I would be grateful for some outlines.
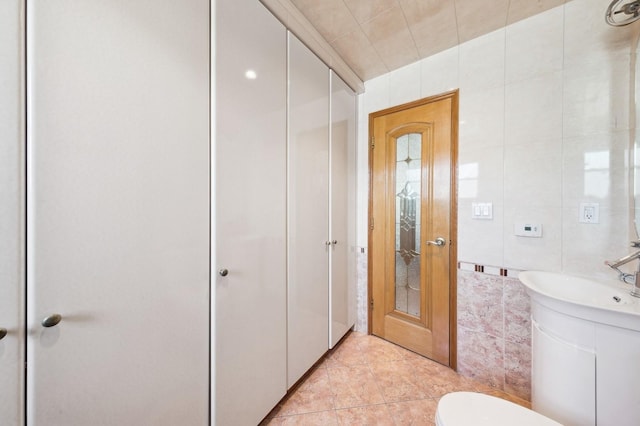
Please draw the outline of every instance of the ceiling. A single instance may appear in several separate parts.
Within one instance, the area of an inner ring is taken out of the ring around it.
[[[441,51],[562,4],[570,0],[290,0],[359,77],[363,82]]]

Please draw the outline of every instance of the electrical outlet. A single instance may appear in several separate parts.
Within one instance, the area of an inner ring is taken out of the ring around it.
[[[579,218],[579,222],[582,223],[596,224],[599,223],[599,203],[581,203],[580,205]]]

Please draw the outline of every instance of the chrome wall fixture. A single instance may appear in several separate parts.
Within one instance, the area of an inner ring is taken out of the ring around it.
[[[608,24],[614,26],[624,26],[630,24],[640,18],[640,0],[613,0],[608,8],[605,15],[605,19]]]

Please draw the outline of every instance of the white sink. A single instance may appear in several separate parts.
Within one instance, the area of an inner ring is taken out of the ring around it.
[[[561,313],[590,321],[640,331],[640,299],[634,297],[629,294],[631,286],[614,279],[608,280],[595,280],[564,274],[539,271],[524,271],[519,274],[520,281],[526,286],[527,291],[534,301]]]
[[[640,407],[640,374],[636,367],[640,356],[640,300],[628,294],[631,286],[614,279],[591,279],[557,273],[536,271],[527,271],[519,274],[520,279],[526,287],[531,299],[532,339],[532,409],[567,426],[590,426],[601,425],[634,426],[640,425],[640,411],[631,407]]]

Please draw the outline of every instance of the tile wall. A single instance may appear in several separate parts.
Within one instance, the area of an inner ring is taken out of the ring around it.
[[[629,149],[634,132],[634,90],[635,44],[639,24],[615,28],[604,24],[605,3],[599,0],[575,0],[364,83],[367,91],[359,98],[359,206],[358,245],[367,246],[368,153],[367,142],[369,113],[454,89],[460,89],[458,203],[458,258],[462,265],[481,265],[485,271],[538,269],[590,276],[612,277],[614,273],[603,265],[604,260],[626,255],[631,234],[630,221]],[[462,269],[458,269],[458,359],[460,372],[522,397],[529,398],[530,342],[528,297],[513,272],[506,277]],[[543,231],[541,239],[514,236],[514,226],[517,222],[541,223]],[[598,224],[579,223],[579,205],[586,202],[599,204],[600,219]],[[471,203],[493,203],[493,220],[471,219]],[[360,304],[358,330],[366,331],[366,305]],[[366,274],[360,274],[359,294],[366,299]],[[359,269],[366,271],[366,255],[360,255]]]

